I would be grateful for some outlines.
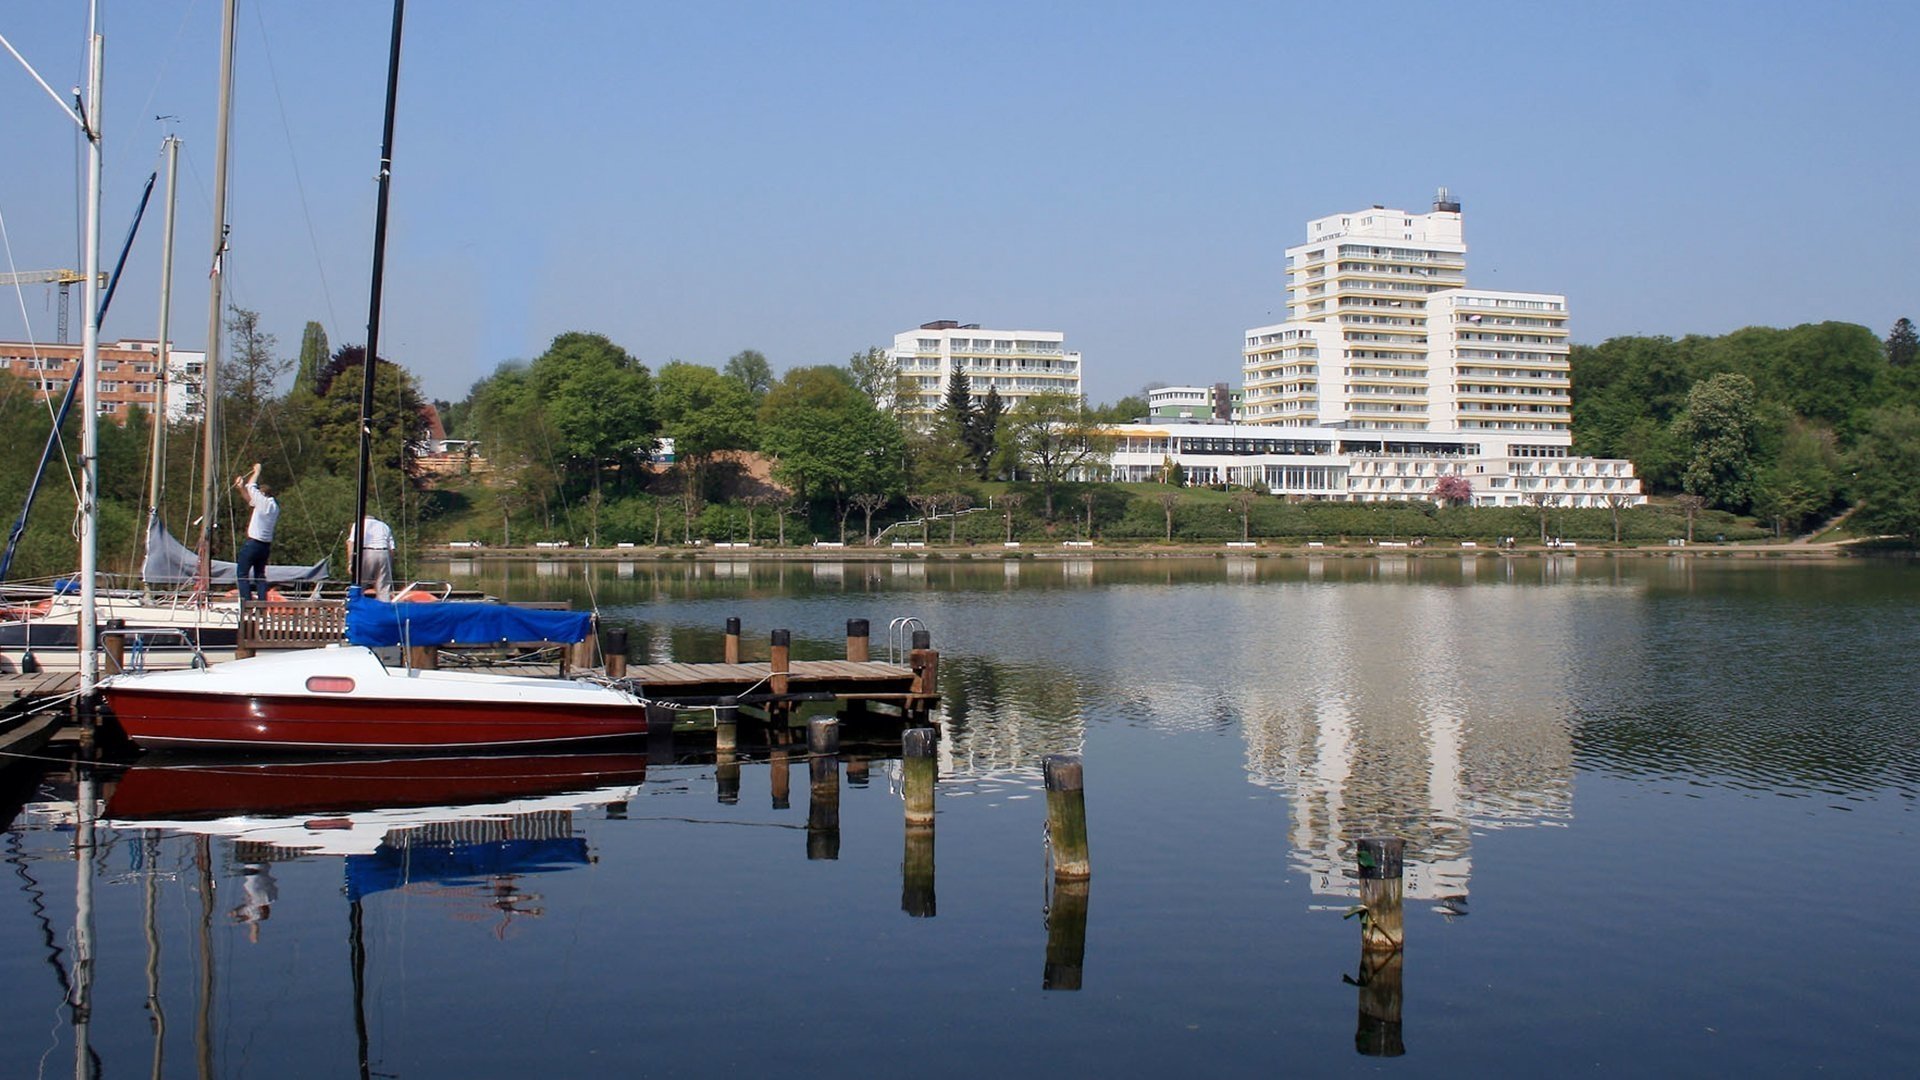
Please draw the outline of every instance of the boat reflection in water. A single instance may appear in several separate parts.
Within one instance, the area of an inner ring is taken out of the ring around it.
[[[589,863],[586,839],[576,833],[572,813],[589,807],[623,805],[634,796],[645,775],[645,755],[565,755],[363,759],[348,758],[264,762],[156,758],[134,765],[119,780],[106,806],[107,825],[233,838],[236,856],[248,866],[248,903],[233,912],[243,922],[262,915],[272,889],[271,862],[308,856],[344,856],[347,895],[352,902],[387,889],[430,884],[480,890],[477,896],[509,915],[518,914],[513,879]]]

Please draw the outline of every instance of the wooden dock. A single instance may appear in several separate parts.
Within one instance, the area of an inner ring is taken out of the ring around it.
[[[79,688],[79,672],[42,672],[30,674],[0,674],[0,759],[34,754],[47,744],[71,718],[71,709],[60,702]]]

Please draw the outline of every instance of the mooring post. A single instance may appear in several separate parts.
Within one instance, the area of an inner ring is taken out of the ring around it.
[[[567,669],[584,671],[593,667],[593,657],[597,642],[597,635],[591,626],[587,635],[578,642],[574,642],[566,652],[567,659],[566,663]]]
[[[740,712],[737,698],[729,696],[721,698],[715,713],[715,741],[716,751],[731,753],[737,749],[737,734]]]
[[[1403,952],[1367,952],[1363,949],[1358,980],[1358,1018],[1355,1039],[1356,1052],[1365,1056],[1397,1057],[1405,1054],[1402,1030],[1402,998]]]
[[[912,691],[916,694],[925,696],[911,702],[908,707],[910,714],[923,717],[931,710],[931,696],[938,693],[938,670],[939,654],[930,646],[930,632],[925,630],[914,630],[911,637],[911,649],[908,656],[909,666],[913,674]]]
[[[808,749],[811,756],[838,755],[840,745],[839,722],[835,719],[827,717],[816,717],[808,721]]]
[[[902,889],[901,910],[912,918],[931,918],[937,916],[937,902],[935,886],[935,828],[931,825],[909,825],[905,829],[904,850],[902,868]]]
[[[1074,991],[1081,990],[1090,884],[1087,880],[1067,880],[1056,877],[1046,918],[1048,936],[1042,990]]]
[[[937,731],[931,727],[908,728],[902,735],[904,785],[905,821],[908,827],[922,826],[931,827],[935,820],[934,800],[937,770],[934,754]]]
[[[101,637],[103,649],[107,663],[104,675],[116,675],[125,671],[125,663],[126,641],[124,632],[110,627]]]
[[[776,745],[770,750],[769,759],[771,808],[778,810],[790,809],[790,778],[789,753],[784,747]]]
[[[1077,754],[1054,754],[1044,757],[1043,769],[1048,808],[1049,833],[1056,879],[1072,881],[1089,879],[1091,873],[1088,852],[1087,826],[1084,802],[1082,760]]]
[[[1361,906],[1364,910],[1362,921],[1363,951],[1369,953],[1399,952],[1404,940],[1402,907],[1404,840],[1398,837],[1362,838],[1357,843],[1357,858]]]
[[[415,670],[438,670],[439,649],[435,646],[420,645],[408,647],[408,661],[409,667]]]
[[[847,623],[846,636],[846,659],[851,662],[867,662],[870,657],[870,628],[868,619],[849,619]]]
[[[651,702],[646,705],[647,733],[647,755],[650,763],[666,763],[673,761],[673,730],[675,719],[675,710],[668,706]]]
[[[741,620],[737,617],[728,617],[725,623],[725,634],[723,654],[724,663],[737,664],[741,662],[740,640],[741,628]]]
[[[790,631],[783,629],[771,631],[770,640],[770,671],[769,690],[776,695],[788,694],[789,689],[788,673],[790,668]]]
[[[628,663],[629,642],[627,629],[623,627],[612,627],[607,630],[604,648],[606,676],[610,679],[621,679],[625,677]]]

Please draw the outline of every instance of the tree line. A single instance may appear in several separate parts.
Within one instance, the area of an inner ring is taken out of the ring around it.
[[[1781,534],[1799,531],[1853,505],[1855,528],[1920,537],[1920,473],[1909,466],[1920,451],[1920,375],[1913,325],[1902,317],[1884,341],[1861,325],[1829,322],[1782,329],[1751,327],[1716,337],[1620,337],[1571,350],[1573,432],[1576,453],[1631,459],[1647,489],[1739,514],[1752,514]]]

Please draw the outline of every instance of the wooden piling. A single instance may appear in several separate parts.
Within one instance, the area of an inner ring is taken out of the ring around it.
[[[1076,754],[1055,754],[1044,757],[1043,772],[1047,795],[1049,834],[1056,879],[1071,881],[1088,879],[1090,875],[1087,828],[1084,800],[1082,759]]]
[[[771,631],[770,640],[770,670],[769,689],[773,694],[783,695],[789,693],[790,649],[790,631],[783,629]]]
[[[937,764],[934,757],[936,729],[929,727],[908,728],[902,735],[903,753],[905,820],[908,827],[932,827],[935,819],[934,799],[937,776]]]
[[[1361,906],[1364,910],[1362,931],[1363,951],[1369,953],[1388,953],[1401,951],[1404,940],[1403,915],[1402,911],[1404,839],[1396,837],[1362,838],[1356,843]]]
[[[905,830],[904,850],[902,868],[902,889],[901,910],[912,918],[931,918],[937,915],[937,900],[935,886],[935,829],[930,825],[910,825]]]
[[[938,693],[938,671],[939,653],[930,647],[930,632],[916,629],[912,634],[911,640],[912,646],[908,657],[909,667],[913,674],[912,692],[923,695],[934,695]],[[910,703],[908,710],[911,715],[923,718],[930,712],[930,697]]]
[[[838,754],[840,742],[838,721],[832,718],[817,717],[808,721],[808,749],[810,754],[816,756],[830,756]]]
[[[429,671],[438,669],[439,651],[438,646],[422,645],[420,646],[410,646],[408,650],[408,664],[411,669]]]
[[[717,752],[733,753],[737,748],[737,734],[740,712],[737,698],[729,696],[722,698],[715,712],[715,744]]]
[[[851,619],[847,621],[846,640],[846,659],[851,662],[868,662],[870,657],[870,628],[869,621],[865,619]]]
[[[107,630],[101,638],[106,664],[104,674],[109,676],[120,674],[126,670],[125,665],[126,640],[124,633],[114,630]]]
[[[607,630],[604,648],[606,676],[610,679],[620,679],[625,677],[628,661],[629,645],[627,628],[623,627],[612,627]]]
[[[567,651],[567,666],[569,670],[582,671],[592,668],[597,641],[595,633],[590,633],[580,641],[571,644]]]
[[[1081,989],[1084,960],[1090,884],[1087,880],[1064,880],[1056,877],[1046,920],[1048,935],[1042,990],[1076,991]]]
[[[741,662],[741,620],[737,617],[728,617],[725,624],[725,636],[723,652],[723,661],[728,664],[737,664]]]

